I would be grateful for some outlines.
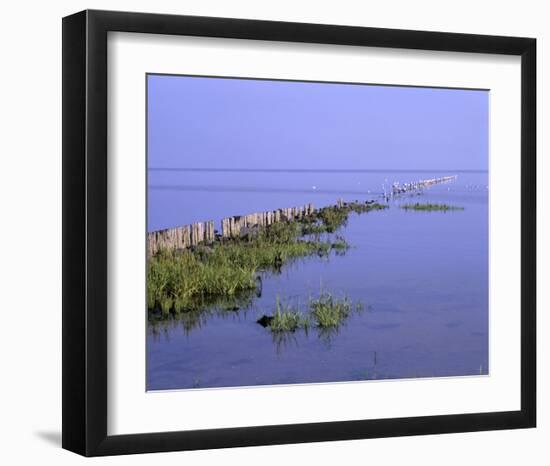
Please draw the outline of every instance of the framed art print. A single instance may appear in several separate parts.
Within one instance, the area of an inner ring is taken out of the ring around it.
[[[517,428],[535,427],[535,95],[535,39],[229,19],[96,11],[85,11],[63,19],[63,273],[63,447],[87,456]]]

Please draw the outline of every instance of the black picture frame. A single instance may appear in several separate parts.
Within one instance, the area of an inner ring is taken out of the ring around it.
[[[416,31],[234,19],[86,10],[63,18],[63,266],[63,387],[62,447],[83,455],[90,456],[310,442],[535,427],[536,423],[536,39],[526,38]],[[521,56],[521,409],[517,411],[315,423],[215,429],[108,436],[107,431],[107,90],[107,31],[200,36],[294,42],[513,55]]]

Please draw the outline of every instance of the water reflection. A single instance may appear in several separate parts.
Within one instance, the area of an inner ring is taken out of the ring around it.
[[[182,312],[165,317],[158,313],[149,313],[148,324],[148,330],[154,341],[158,342],[161,335],[164,335],[165,339],[169,341],[170,335],[170,330],[174,330],[180,327],[184,335],[189,336],[191,332],[204,328],[213,318],[220,319],[246,319],[249,302],[245,305],[241,302],[233,309],[224,309],[212,308]]]
[[[272,337],[272,341],[274,345],[275,351],[277,355],[281,355],[285,351],[291,349],[299,349],[300,345],[298,335],[294,332],[271,332]],[[308,334],[306,329],[304,333],[307,339]]]

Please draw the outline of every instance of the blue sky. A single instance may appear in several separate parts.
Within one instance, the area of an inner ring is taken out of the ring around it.
[[[488,91],[293,82],[148,75],[148,164],[150,168],[344,169],[443,170],[486,170],[488,166]]]

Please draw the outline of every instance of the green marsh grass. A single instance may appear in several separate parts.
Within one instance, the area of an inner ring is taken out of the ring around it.
[[[310,297],[307,305],[307,309],[304,314],[299,307],[283,303],[277,295],[275,313],[271,316],[265,316],[257,322],[263,321],[263,326],[269,326],[272,333],[282,334],[283,333],[293,333],[299,329],[305,329],[306,331],[311,327],[317,328],[320,332],[320,336],[332,336],[354,311],[360,312],[365,308],[361,302],[354,303],[346,296],[339,298],[330,293],[322,290],[318,297]]]
[[[300,328],[306,328],[310,325],[307,317],[304,317],[300,311],[289,304],[282,303],[279,296],[277,294],[276,303],[276,309],[269,325],[271,331],[275,333],[284,332],[293,332]]]
[[[344,251],[349,250],[350,246],[344,238],[340,236],[336,236],[335,240],[332,242],[331,247],[337,251]]]
[[[333,240],[329,237],[322,239],[321,233],[332,233],[345,224],[350,212],[361,213],[382,209],[386,206],[371,202],[361,203],[355,202],[339,206],[332,206],[316,210],[311,216],[291,222],[279,222],[265,228],[254,230],[244,237],[232,239],[218,239],[211,245],[176,251],[161,251],[147,261],[147,304],[149,311],[158,312],[164,317],[174,314],[204,310],[217,306],[227,309],[239,309],[239,302],[253,296],[258,287],[258,279],[264,273],[280,271],[281,267],[291,261],[313,255],[327,257],[333,249],[336,253],[343,254],[350,247],[343,237],[338,236]]]
[[[341,206],[329,206],[321,208],[315,211],[314,214],[307,219],[302,221],[305,234],[326,233],[333,233],[346,224],[349,216],[352,213],[360,214],[369,212],[375,210],[383,210],[389,206],[375,202],[356,202],[346,203]]]
[[[353,305],[347,296],[340,298],[334,297],[331,293],[323,292],[316,298],[310,298],[308,305],[313,322],[320,328],[330,328],[340,326],[349,316],[353,309]]]
[[[416,203],[412,204],[404,204],[400,206],[403,210],[422,211],[444,211],[442,212],[451,211],[460,211],[465,209],[463,207],[455,206],[445,204],[429,203]]]
[[[277,224],[254,236],[237,240],[217,241],[210,247],[202,247],[180,251],[163,251],[148,260],[147,277],[147,302],[149,310],[161,309],[163,315],[173,312],[177,313],[205,308],[218,303],[228,302],[227,307],[232,307],[231,301],[254,291],[258,284],[258,277],[261,272],[277,271],[286,263],[295,259],[312,255],[327,256],[333,244],[329,241],[300,239],[301,231],[298,224]]]

